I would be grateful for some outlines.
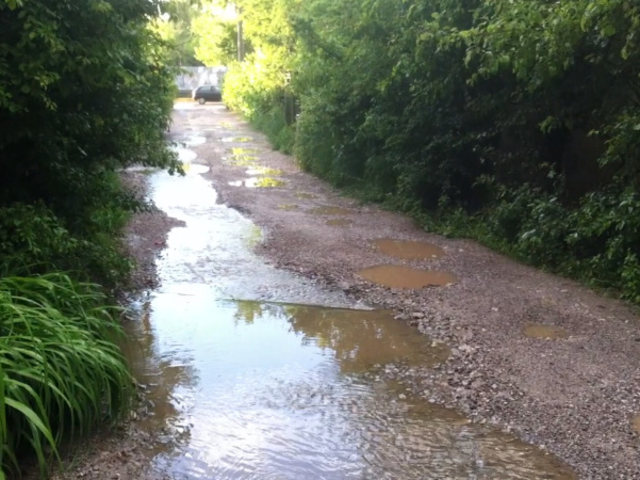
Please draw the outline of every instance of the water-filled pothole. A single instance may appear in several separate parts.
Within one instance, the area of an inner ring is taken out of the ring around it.
[[[280,187],[285,185],[285,181],[277,178],[269,177],[251,177],[246,179],[234,181],[229,181],[228,185],[236,187],[257,188],[275,188]]]
[[[254,165],[256,166],[252,166],[246,170],[246,174],[253,176],[264,176],[275,177],[283,175],[283,171],[281,170],[259,165]]]
[[[259,160],[258,156],[252,155],[230,155],[232,156],[223,157],[223,161],[227,164],[235,166],[244,167],[250,167],[256,165]]]
[[[640,435],[640,415],[638,415],[633,418],[632,418],[631,422],[632,428],[634,432]]]
[[[313,194],[308,192],[303,192],[299,191],[301,192],[296,192],[296,197],[300,199],[313,199],[317,197]]]
[[[222,142],[229,143],[244,143],[253,141],[253,137],[243,136],[229,136],[227,137],[223,137],[219,140]]]
[[[326,224],[330,226],[335,226],[344,227],[349,226],[353,224],[353,221],[349,219],[341,218],[333,218],[328,220],[327,219]]]
[[[296,204],[281,204],[276,207],[280,210],[289,211],[297,210],[300,207]]]
[[[416,289],[431,286],[444,286],[454,283],[458,280],[453,274],[444,271],[426,270],[412,268],[403,266],[389,265],[380,265],[362,270],[358,272],[360,276],[371,282],[393,288]]]
[[[309,213],[317,215],[348,215],[353,213],[353,211],[342,207],[332,206],[323,206],[321,207],[317,207],[310,210],[309,209]]]
[[[551,325],[539,324],[527,324],[523,329],[523,334],[528,337],[532,338],[553,340],[554,339],[563,339],[568,337],[568,332],[563,328]]]
[[[373,242],[379,251],[387,255],[403,259],[424,259],[437,258],[445,255],[444,249],[430,243],[422,242],[390,239],[385,238],[383,239],[378,239]]]

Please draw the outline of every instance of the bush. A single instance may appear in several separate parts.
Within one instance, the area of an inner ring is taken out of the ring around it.
[[[60,441],[88,431],[106,419],[114,419],[128,404],[132,383],[125,361],[113,340],[121,331],[113,317],[114,309],[104,306],[105,299],[96,285],[73,282],[68,276],[59,273],[35,277],[7,277],[0,279],[0,417],[0,477],[19,472],[19,459],[25,455],[36,455],[43,476],[49,459],[57,454]]]
[[[60,218],[42,202],[32,204],[14,203],[0,208],[0,248],[3,253],[0,257],[0,275],[22,275],[39,274],[54,271],[65,271],[82,280],[99,282],[110,288],[125,285],[132,263],[123,255],[118,235],[133,211],[142,208],[142,204],[123,191],[117,176],[106,171],[102,176],[93,178],[90,183],[84,186],[83,202],[75,210],[75,215],[70,218]]]

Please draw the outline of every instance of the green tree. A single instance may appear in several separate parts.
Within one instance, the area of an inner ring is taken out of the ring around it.
[[[156,4],[143,0],[77,0],[16,2],[1,0],[0,5],[0,184],[0,209],[20,203],[38,205],[44,217],[57,219],[60,228],[70,233],[71,237],[87,240],[86,247],[97,244],[85,269],[112,270],[112,266],[100,265],[101,258],[117,260],[118,255],[111,239],[115,226],[124,220],[121,212],[134,206],[132,199],[121,191],[113,174],[117,169],[136,164],[176,169],[176,161],[166,147],[164,132],[170,117],[174,89],[171,69],[166,66],[166,48],[148,26],[148,20],[157,13]],[[113,255],[101,255],[100,246],[109,244]],[[22,228],[17,221],[14,230]],[[0,210],[0,217],[8,212]]]

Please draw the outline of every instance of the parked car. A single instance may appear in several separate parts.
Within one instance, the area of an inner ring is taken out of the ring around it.
[[[207,101],[221,101],[221,90],[217,86],[209,85],[203,85],[193,90],[192,96],[193,100],[198,101],[199,104],[203,104]]]

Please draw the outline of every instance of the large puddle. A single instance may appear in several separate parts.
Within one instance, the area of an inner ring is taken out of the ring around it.
[[[373,242],[377,249],[387,255],[403,259],[429,259],[441,257],[445,254],[443,249],[435,245],[426,242],[408,241],[389,239],[377,239]]]
[[[260,234],[250,221],[216,201],[216,193],[198,173],[205,168],[190,168],[185,177],[157,173],[150,176],[152,198],[160,208],[186,224],[170,231],[167,248],[157,262],[162,287],[137,303],[139,320],[129,325],[132,341],[127,348],[138,381],[146,387],[151,413],[145,425],[159,435],[159,441],[147,449],[153,472],[175,479],[394,479],[573,479],[571,473],[554,459],[535,448],[486,427],[473,424],[454,412],[431,404],[415,396],[406,384],[419,369],[435,365],[447,359],[448,348],[424,337],[386,312],[358,309],[339,292],[326,291],[298,277],[265,264],[251,251]]]

